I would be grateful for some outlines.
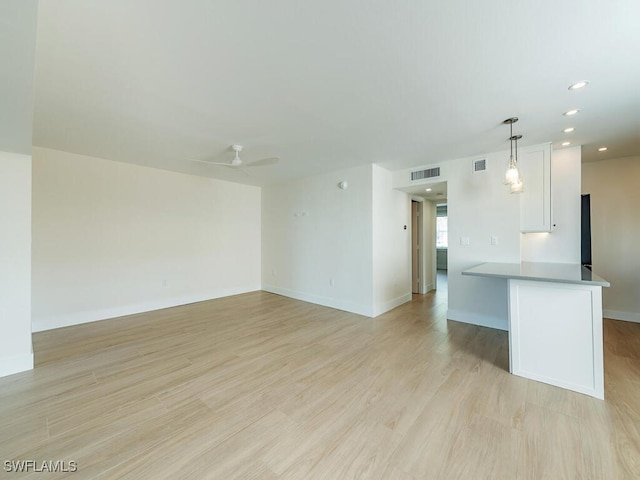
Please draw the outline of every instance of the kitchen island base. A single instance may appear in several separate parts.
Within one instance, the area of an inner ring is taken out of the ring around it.
[[[603,331],[602,304],[602,287],[609,287],[608,282],[580,264],[540,263],[485,263],[462,271],[463,275],[506,279],[508,287],[508,317],[510,373],[598,398],[604,399]]]
[[[514,374],[602,399],[604,395],[602,312],[601,287],[596,286],[509,279],[509,335],[510,371]]]

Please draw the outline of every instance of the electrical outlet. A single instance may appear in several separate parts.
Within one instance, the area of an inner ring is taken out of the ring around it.
[[[334,279],[332,278],[330,278],[329,282],[330,286],[332,286],[333,288],[334,284]]]
[[[498,236],[491,236],[491,245],[496,246],[494,245],[498,245],[499,241]]]
[[[460,245],[463,246],[469,246],[470,244],[470,238],[465,236],[461,236],[460,239]]]

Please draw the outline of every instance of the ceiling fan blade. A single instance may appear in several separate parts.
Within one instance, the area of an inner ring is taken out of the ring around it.
[[[280,158],[278,157],[269,157],[271,158],[266,158],[252,162],[244,164],[245,167],[255,167],[272,165],[277,164]]]
[[[235,165],[231,163],[223,163],[211,162],[203,160],[191,159],[192,161],[207,164],[209,165],[220,166],[228,167],[234,170],[241,170],[244,175],[249,176],[249,173],[244,169],[244,165],[240,164],[241,165]]]
[[[196,162],[202,163],[210,165],[223,166],[235,168],[237,167],[230,163],[208,162],[210,161],[208,161],[195,159],[191,159],[191,161]]]

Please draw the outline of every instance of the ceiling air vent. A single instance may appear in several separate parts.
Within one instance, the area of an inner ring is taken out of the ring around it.
[[[440,167],[435,167],[433,168],[411,172],[411,181],[419,180],[436,177],[440,176]]]
[[[473,165],[473,169],[474,173],[477,172],[485,171],[486,169],[486,159],[480,159],[478,160],[474,160]]]

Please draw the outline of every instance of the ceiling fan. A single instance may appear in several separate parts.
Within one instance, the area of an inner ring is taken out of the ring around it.
[[[234,157],[230,163],[209,162],[211,161],[192,159],[196,162],[219,166],[223,166],[241,170],[246,174],[247,174],[243,167],[255,167],[271,165],[275,164],[279,161],[279,157],[270,157],[247,163],[244,163],[240,157],[240,153],[243,149],[243,145],[232,145],[231,149],[234,153]]]

